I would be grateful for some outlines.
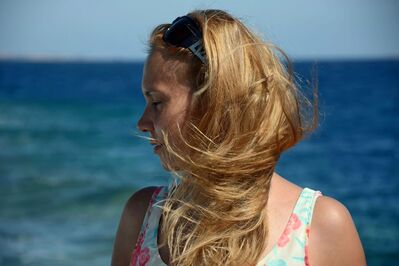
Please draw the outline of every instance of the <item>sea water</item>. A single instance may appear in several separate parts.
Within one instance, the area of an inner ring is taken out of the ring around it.
[[[141,94],[142,62],[109,63],[89,62],[48,62],[0,61],[0,266],[39,265],[109,265],[117,226],[126,200],[138,189],[145,186],[166,184],[171,176],[164,171],[150,144],[138,136],[137,121],[144,107],[144,99]],[[322,191],[326,195],[341,201],[350,211],[363,243],[369,265],[395,265],[399,259],[399,165],[399,60],[364,60],[351,61],[295,62],[295,71],[307,93],[311,90],[306,81],[311,79],[311,69],[317,64],[320,114],[319,126],[316,132],[282,156],[276,171],[294,183]]]

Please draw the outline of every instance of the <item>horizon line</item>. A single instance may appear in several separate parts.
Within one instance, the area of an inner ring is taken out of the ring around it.
[[[141,58],[123,57],[112,57],[104,56],[106,57],[96,56],[82,56],[44,55],[46,54],[40,55],[20,55],[4,54],[0,54],[0,61],[16,61],[39,62],[76,62],[99,63],[133,63],[131,62],[142,63],[147,59],[145,57]],[[387,55],[383,56],[318,56],[289,56],[289,59],[294,62],[309,61],[368,61],[374,60],[381,61],[394,61],[399,60],[399,55]]]

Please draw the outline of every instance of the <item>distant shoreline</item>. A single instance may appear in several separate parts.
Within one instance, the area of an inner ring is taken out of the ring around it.
[[[19,62],[30,63],[28,62],[37,63],[81,63],[79,62],[86,63],[142,63],[146,59],[113,58],[96,58],[74,57],[21,57],[16,57],[0,56],[0,62]]]
[[[2,55],[0,53],[0,62],[4,62],[43,63],[144,63],[145,58],[111,58],[87,57],[83,57],[43,56],[24,56]],[[392,61],[399,61],[399,56],[396,57],[340,57],[332,58],[334,57],[308,58],[296,58],[294,57],[290,58],[294,63],[311,62],[362,62],[379,61],[383,62]]]

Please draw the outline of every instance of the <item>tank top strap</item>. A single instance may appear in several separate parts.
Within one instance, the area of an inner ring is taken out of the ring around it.
[[[305,187],[302,191],[297,201],[286,226],[282,234],[279,238],[277,243],[268,255],[261,260],[257,265],[289,265],[296,266],[309,265],[308,260],[308,242],[310,227],[310,223],[312,218],[314,207],[317,197],[321,196],[322,192]]]
[[[302,192],[298,200],[293,212],[292,217],[297,217],[299,221],[298,224],[300,224],[298,230],[293,230],[290,238],[293,240],[288,244],[292,247],[289,248],[290,252],[290,259],[295,266],[294,261],[299,261],[301,265],[309,266],[309,256],[308,254],[309,238],[311,221],[313,216],[314,208],[317,198],[323,194],[320,191],[305,187]]]
[[[322,194],[321,192],[317,190],[317,191],[307,187],[305,187],[302,192],[294,208],[293,213],[295,213],[301,221],[302,222],[307,225],[310,225],[312,217],[315,204],[317,197],[321,196]]]
[[[146,211],[145,216],[142,223],[140,233],[145,232],[148,226],[147,226],[150,220],[151,216],[151,215],[153,212],[153,206],[154,204],[157,200],[161,191],[162,191],[163,187],[161,186],[160,186],[156,188],[153,193],[148,204],[147,210]]]
[[[164,200],[168,194],[168,186],[160,186],[155,189],[149,203],[141,228],[135,248],[132,254],[130,265],[133,266],[146,264],[144,265],[165,265],[162,261],[159,255],[157,244],[157,238],[159,222],[162,212],[162,207]]]
[[[146,213],[146,217],[142,225],[144,226],[144,231],[145,237],[144,241],[150,238],[153,233],[152,231],[156,230],[155,234],[156,233],[158,232],[158,228],[159,220],[161,216],[162,212],[162,206],[167,195],[167,187],[163,186],[160,186],[155,190],[149,203],[149,205]]]

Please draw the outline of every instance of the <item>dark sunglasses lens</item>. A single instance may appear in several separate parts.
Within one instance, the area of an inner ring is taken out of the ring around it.
[[[184,17],[183,17],[173,22],[173,23],[170,27],[165,33],[164,38],[165,41],[175,46],[180,46],[186,48],[187,48],[192,44],[197,41],[199,35],[194,26],[192,21]]]

